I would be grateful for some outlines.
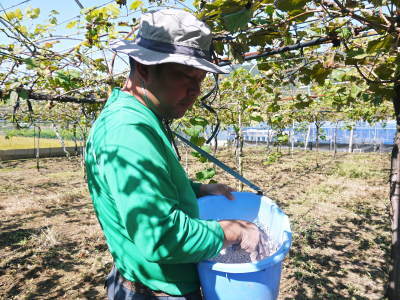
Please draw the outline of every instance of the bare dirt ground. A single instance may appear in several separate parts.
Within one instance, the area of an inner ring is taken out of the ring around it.
[[[244,160],[244,175],[265,190],[267,195],[278,203],[290,217],[293,234],[293,244],[289,255],[284,264],[281,283],[280,299],[382,299],[387,278],[390,231],[388,191],[389,154],[339,154],[335,160],[329,153],[296,152],[292,155],[285,154],[280,158],[261,149],[246,148]],[[0,231],[0,299],[105,299],[104,279],[112,264],[90,201],[79,159],[41,159],[41,169],[36,170],[36,160],[0,162],[0,210],[1,216]],[[210,165],[197,163],[189,156],[187,166],[190,176]],[[215,180],[235,186],[237,182],[222,171],[218,171]],[[221,151],[218,156],[230,165],[234,165],[231,151]],[[185,152],[182,150],[184,167],[186,165]]]

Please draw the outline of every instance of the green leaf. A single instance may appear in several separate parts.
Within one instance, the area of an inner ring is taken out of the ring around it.
[[[34,10],[33,8],[33,13],[31,17],[33,19],[39,17],[40,13],[40,8],[35,8]]]
[[[306,2],[311,2],[308,0],[275,0],[274,2],[276,7],[280,10],[283,11],[287,11],[285,12],[301,9],[308,3]]]
[[[370,84],[369,87],[370,91],[374,92],[376,95],[385,97],[387,100],[391,100],[393,98],[394,94],[394,89],[391,87],[386,87],[376,84]]]
[[[196,125],[188,128],[186,128],[184,130],[184,132],[191,137],[195,137],[199,136],[201,132],[202,132],[204,128],[202,126]]]
[[[325,80],[331,73],[331,69],[324,68],[322,64],[321,63],[317,63],[313,68],[311,71],[311,75],[314,80],[321,85],[323,85],[325,81]]]
[[[270,4],[266,6],[264,10],[264,12],[270,16],[271,18],[273,14],[275,10],[275,9],[273,5]]]
[[[252,10],[250,9],[245,8],[235,12],[223,15],[222,18],[224,22],[224,26],[228,31],[233,32],[246,28],[248,23],[250,20],[252,16]]]
[[[257,122],[262,122],[263,120],[262,116],[258,116],[260,115],[256,116],[250,116],[250,119]]]
[[[110,13],[111,11],[111,15],[115,17],[119,15],[120,13],[120,9],[113,3],[112,3],[108,5],[104,8],[107,9]]]
[[[28,7],[25,11],[26,16],[32,19],[33,19],[37,18],[40,14],[40,8],[37,8],[33,9],[30,7]]]
[[[394,69],[390,67],[392,66],[385,63],[382,63],[382,64],[376,67],[374,71],[378,76],[380,79],[385,80],[390,80],[394,72]]]
[[[70,22],[66,25],[67,30],[68,29],[70,29],[74,27],[78,24],[78,20],[75,20]]]
[[[205,142],[206,141],[204,137],[198,136],[193,136],[190,138],[190,142],[191,142],[197,146],[202,146]]]
[[[352,35],[352,33],[349,28],[345,27],[342,27],[336,31],[338,31],[338,36],[342,38],[347,39],[351,37]]]
[[[39,66],[38,65],[34,59],[30,58],[26,58],[25,60],[24,58],[24,62],[27,66],[27,69],[31,69],[30,70],[35,68]]]
[[[27,90],[23,89],[19,90],[18,94],[21,99],[26,99],[24,100],[28,99],[28,94]]]
[[[193,125],[195,126],[196,125],[200,126],[205,127],[209,124],[208,123],[207,119],[206,119],[202,117],[193,117],[195,118],[191,118],[189,122]]]
[[[21,9],[19,9],[19,8],[14,11],[8,12],[7,12],[2,16],[11,21],[14,19],[22,20],[23,19],[23,15]]]
[[[56,25],[58,22],[56,17],[53,17],[49,18],[50,25],[51,24]]]
[[[129,5],[130,10],[135,10],[140,7],[143,6],[143,2],[139,0],[135,0],[137,1],[133,1],[130,6]]]
[[[387,35],[386,37],[382,39],[382,38],[370,41],[367,46],[367,53],[383,52],[389,50],[394,43],[394,39],[393,39],[392,35]]]
[[[220,41],[214,41],[213,44],[215,52],[220,55],[223,55],[224,51],[224,43]]]
[[[267,107],[267,111],[270,112],[278,112],[280,109],[280,107],[278,103],[277,102],[273,102]]]
[[[206,158],[199,153],[197,152],[192,151],[194,152],[191,152],[191,155],[194,157],[198,158],[198,160],[202,163],[204,163],[208,161],[207,158]]]
[[[204,181],[205,180],[210,179],[215,176],[216,173],[214,168],[209,168],[205,170],[203,170],[201,171],[196,173],[196,179],[200,181]]]

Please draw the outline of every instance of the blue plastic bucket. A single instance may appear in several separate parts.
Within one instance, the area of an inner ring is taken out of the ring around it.
[[[219,263],[206,260],[198,263],[198,270],[203,293],[206,300],[242,300],[246,299],[257,300],[274,300],[278,297],[282,266],[282,262],[287,254],[291,245],[292,235],[288,218],[276,204],[269,198],[246,192],[234,192],[235,200],[231,201],[223,196],[207,196],[199,199],[200,218],[207,220],[216,220],[237,219],[260,223],[270,230],[268,233],[270,237],[279,246],[277,251],[272,255],[255,263],[245,263],[231,264]]]

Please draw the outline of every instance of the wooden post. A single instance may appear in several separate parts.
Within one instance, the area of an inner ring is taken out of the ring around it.
[[[336,158],[337,150],[337,136],[338,120],[335,124],[334,135],[333,145],[334,151],[334,158]]]
[[[311,130],[311,124],[309,124],[307,133],[305,141],[304,150],[307,150],[310,136]]]
[[[393,101],[396,118],[396,135],[394,147],[393,147],[391,157],[390,195],[391,209],[391,228],[392,234],[391,253],[389,269],[389,282],[387,294],[389,300],[400,300],[400,233],[399,235],[400,227],[400,153],[400,83],[397,83],[394,88],[395,94],[393,98]]]
[[[355,124],[352,124],[351,131],[350,130],[349,145],[348,152],[351,153],[353,152],[353,144],[354,128]]]
[[[373,147],[373,152],[376,152],[378,147],[377,146],[377,125],[375,124],[374,128],[374,132]]]
[[[295,123],[293,120],[292,124],[291,139],[291,154],[293,158],[294,147],[294,143],[295,131]]]

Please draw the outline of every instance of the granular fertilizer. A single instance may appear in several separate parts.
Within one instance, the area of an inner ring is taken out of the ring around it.
[[[245,251],[246,250],[241,249],[239,245],[233,245],[226,248],[222,249],[218,256],[217,256],[208,260],[215,262],[224,263],[246,263],[255,262],[263,259],[271,255],[278,250],[278,245],[272,240],[268,234],[269,230],[264,227],[265,226],[258,221],[253,222],[259,229],[261,233],[261,239],[260,246],[257,253],[251,255],[250,253]]]

